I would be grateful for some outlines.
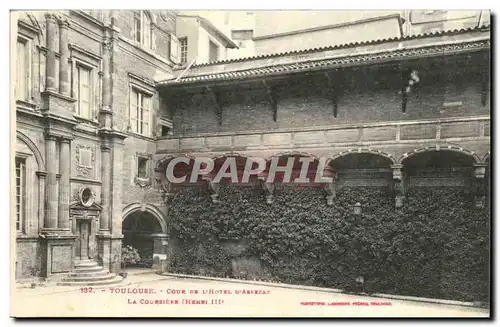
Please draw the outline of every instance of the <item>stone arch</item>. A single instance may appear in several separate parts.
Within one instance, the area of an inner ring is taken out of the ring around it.
[[[36,145],[28,136],[23,133],[19,131],[16,131],[16,135],[17,139],[18,139],[27,145],[34,155],[36,161],[38,166],[38,170],[41,171],[45,171],[45,163],[43,159],[43,157],[40,151]]]
[[[237,152],[226,152],[228,153],[218,154],[211,156],[211,160],[212,158],[214,161],[228,157],[246,158],[249,156],[247,156]]]
[[[157,207],[151,204],[131,203],[125,207],[122,211],[122,223],[130,215],[138,211],[143,212],[147,212],[151,214],[157,220],[161,227],[163,233],[167,233],[167,226],[165,216]]]
[[[397,163],[396,159],[390,154],[379,150],[375,150],[368,148],[360,148],[356,149],[350,149],[346,151],[342,151],[330,157],[328,161],[327,160],[327,165],[331,165],[335,160],[348,155],[355,154],[370,154],[380,156],[385,158],[391,161],[391,165],[393,165]]]
[[[398,163],[402,164],[404,161],[414,155],[426,152],[445,151],[460,153],[472,158],[474,161],[474,163],[480,163],[482,162],[478,155],[471,151],[458,146],[447,145],[443,146],[439,145],[435,145],[433,146],[428,146],[424,148],[417,148],[409,152],[404,153],[398,160]]]
[[[274,158],[278,158],[286,156],[293,156],[308,157],[312,158],[316,160],[319,160],[319,157],[313,154],[305,152],[295,151],[285,151],[273,155],[267,158],[266,157],[266,161],[270,161]]]
[[[157,24],[157,19],[156,15],[153,11],[149,10],[143,10],[144,14],[148,15],[150,19],[152,24]]]

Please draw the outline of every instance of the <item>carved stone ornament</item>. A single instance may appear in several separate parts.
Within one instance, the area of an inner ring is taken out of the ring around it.
[[[95,148],[91,146],[87,146],[79,144],[77,145],[76,146],[75,165],[76,171],[78,176],[82,176],[92,178],[93,176],[93,169],[95,162]],[[85,163],[86,162],[81,162],[81,152],[83,151],[88,151],[90,152],[90,156],[89,161],[91,162]]]
[[[149,188],[152,186],[151,179],[149,178],[141,178],[135,177],[134,179],[134,183],[140,187],[143,188]]]
[[[102,41],[102,45],[104,50],[108,50],[111,51],[112,49],[113,44],[112,43],[111,39],[107,38],[106,38]]]
[[[90,187],[82,187],[79,192],[79,200],[82,205],[86,207],[90,207],[93,205],[96,195],[92,190]]]

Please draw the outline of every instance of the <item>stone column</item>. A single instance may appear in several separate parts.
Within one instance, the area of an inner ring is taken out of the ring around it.
[[[113,132],[113,139],[111,157],[111,167],[112,167],[110,179],[113,186],[113,191],[111,194],[110,227],[112,236],[111,239],[111,253],[110,272],[117,272],[120,268],[121,257],[122,231],[122,191],[123,179],[122,175],[123,171],[123,160],[124,162],[123,151],[124,144],[123,140],[126,136],[117,132]]]
[[[332,178],[332,182],[327,184],[323,185],[323,189],[325,193],[325,197],[328,206],[333,206],[334,202],[334,200],[336,197],[336,185],[337,173],[330,167],[326,167],[324,173],[324,177],[328,177]]]
[[[58,211],[57,179],[57,174],[56,170],[57,164],[56,141],[56,137],[49,135],[46,138],[46,158],[47,166],[46,195],[46,210],[45,214],[44,227],[47,229],[57,229]]]
[[[70,223],[69,218],[70,185],[70,139],[66,138],[62,138],[60,141],[60,147],[59,170],[60,177],[59,182],[59,193],[58,216],[58,228],[66,230],[69,232]]]
[[[486,169],[486,164],[481,163],[479,164],[474,164],[474,178],[473,182],[474,200],[474,204],[475,208],[480,209],[485,207],[486,193],[486,181],[485,177]]]
[[[102,209],[100,217],[100,221],[99,232],[102,234],[110,234],[109,218],[110,214],[111,190],[111,150],[109,144],[101,144],[101,152],[102,168],[101,172],[102,176],[102,199],[101,206],[102,204]]]
[[[393,186],[395,201],[395,208],[401,208],[403,205],[405,196],[404,191],[404,182],[402,170],[403,170],[403,166],[400,164],[396,164],[391,166],[391,167],[393,171]]]
[[[265,193],[265,197],[267,205],[268,204],[272,204],[274,201],[274,185],[273,183],[269,183],[265,180],[267,180],[267,176],[262,176],[262,175],[258,177],[260,181],[262,186]]]
[[[70,96],[70,90],[69,67],[69,59],[68,36],[68,31],[69,23],[67,19],[63,19],[59,21],[60,30],[59,35],[59,44],[60,57],[59,64],[59,92],[66,96]]]
[[[102,106],[100,110],[99,120],[101,128],[111,128],[112,124],[112,81],[111,77],[112,71],[111,63],[112,51],[112,42],[109,37],[105,37],[102,43],[102,67],[103,71],[102,80]]]
[[[47,91],[52,91],[57,92],[58,89],[56,83],[56,52],[58,39],[56,38],[57,28],[57,19],[53,14],[45,14],[46,22],[46,43],[47,47],[46,62],[46,81],[45,85]]]
[[[39,229],[43,228],[44,224],[45,214],[45,195],[46,179],[47,173],[43,171],[39,171],[35,173],[38,177],[39,183],[39,190],[38,188],[39,196],[39,209],[38,213],[39,221]]]

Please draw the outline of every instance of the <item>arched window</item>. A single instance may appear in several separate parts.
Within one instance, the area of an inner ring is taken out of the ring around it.
[[[148,48],[152,48],[152,23],[151,16],[147,12],[141,11],[135,13],[134,18],[134,28],[135,40]]]

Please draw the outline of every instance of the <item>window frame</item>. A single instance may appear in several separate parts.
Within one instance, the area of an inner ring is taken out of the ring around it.
[[[82,62],[77,62],[76,67],[76,84],[77,88],[76,92],[77,98],[76,96],[77,101],[76,106],[77,104],[77,115],[82,118],[89,120],[94,120],[94,108],[93,104],[94,90],[93,92],[94,85],[94,81],[93,74],[94,70],[91,66],[80,63]],[[80,73],[83,69],[88,72],[88,116],[82,113],[81,102],[80,94],[82,85],[80,82]]]
[[[188,37],[181,37],[183,38],[178,38],[179,46],[179,56],[180,62],[181,64],[185,64],[187,63],[188,51]]]
[[[29,102],[32,96],[32,76],[33,72],[32,55],[32,39],[21,34],[17,34],[16,47],[16,73],[15,96],[16,100],[26,101]],[[18,74],[19,70],[19,64],[20,62],[17,57],[18,55],[18,47],[17,49],[19,43],[23,43],[24,48],[26,52],[24,60],[24,67],[22,67],[26,70],[26,74],[24,77],[25,85],[24,83],[23,87],[24,98],[19,97],[19,84],[20,82]]]
[[[149,49],[153,49],[153,18],[151,14],[145,11],[142,10],[134,12],[134,41],[148,48]],[[149,37],[146,39],[146,35]]]
[[[149,179],[149,164],[150,160],[149,156],[138,154],[136,157],[136,170],[135,174],[138,179],[146,180]],[[140,176],[140,172],[139,171],[140,167],[140,163],[143,159],[144,163],[144,166],[145,164],[144,171],[144,176]]]
[[[76,101],[74,109],[74,116],[78,119],[88,122],[97,123],[97,109],[101,103],[102,100],[100,96],[101,86],[100,70],[101,62],[101,57],[91,57],[87,54],[81,54],[79,49],[71,45],[72,52],[71,57],[72,62],[71,69],[72,69],[71,76],[71,95]],[[89,117],[82,115],[80,111],[79,88],[80,87],[78,77],[80,67],[89,71]]]
[[[210,39],[209,40],[209,63],[213,63],[219,61],[220,55],[220,47],[217,43]],[[217,50],[216,55],[216,56],[215,60],[212,60],[212,45],[215,46],[216,50]]]
[[[143,136],[148,137],[152,137],[153,131],[152,132],[153,112],[153,93],[137,85],[138,84],[131,83],[129,90],[129,121],[128,128],[132,133]],[[148,126],[148,130],[147,133],[144,133],[144,129],[142,125],[145,121],[144,119],[138,119],[139,112],[138,108],[139,102],[136,102],[135,109],[136,109],[135,114],[135,119],[132,118],[133,106],[132,100],[135,94],[137,94],[138,99],[141,98],[141,113],[140,111],[141,117],[145,116],[143,112],[145,107],[143,107],[144,99],[148,99],[149,104],[149,108],[147,108],[148,114],[148,119],[146,122]],[[141,129],[139,132],[138,124],[140,120],[141,124]],[[136,125],[134,129],[133,122],[135,120]]]
[[[24,233],[25,229],[25,222],[27,210],[27,205],[28,201],[27,196],[26,189],[28,181],[27,176],[28,169],[27,168],[27,156],[16,154],[15,159],[16,193],[15,192],[16,200],[16,217],[15,221],[16,233]],[[18,171],[18,162],[21,162],[19,181],[20,179],[20,192],[18,196],[18,185],[17,187],[18,177],[17,173]],[[17,199],[19,195],[19,203]],[[19,210],[17,209],[19,205]]]

